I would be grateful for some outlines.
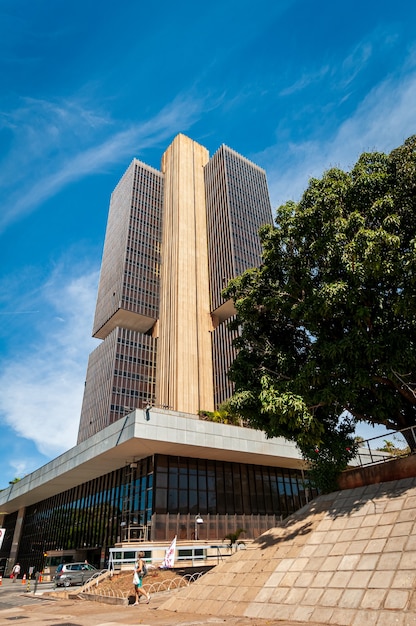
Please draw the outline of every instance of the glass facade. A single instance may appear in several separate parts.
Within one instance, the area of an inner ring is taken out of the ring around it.
[[[125,541],[170,541],[176,534],[179,540],[194,540],[195,516],[200,515],[205,519],[199,528],[199,540],[222,541],[226,534],[238,528],[245,528],[245,538],[254,538],[305,504],[307,484],[301,471],[297,470],[174,456],[155,455],[129,465],[30,506],[25,511],[21,541],[17,559],[26,570],[31,566],[43,568],[46,555],[71,555],[74,561],[86,559],[97,567],[104,566],[108,555],[108,548]],[[6,532],[0,556],[3,560],[9,556],[17,514],[6,516],[4,525]]]

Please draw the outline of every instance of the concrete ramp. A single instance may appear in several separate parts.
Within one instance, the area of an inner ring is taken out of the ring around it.
[[[262,535],[251,545],[220,564],[189,587],[177,593],[159,608],[167,610],[221,616],[235,616],[353,626],[416,626],[416,477],[337,492],[319,497],[275,528]]]

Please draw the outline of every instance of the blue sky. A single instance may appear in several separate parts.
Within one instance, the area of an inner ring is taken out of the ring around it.
[[[97,344],[90,336],[110,193],[134,156],[159,169],[161,154],[179,131],[207,146],[211,154],[224,142],[267,170],[273,209],[288,199],[298,199],[310,178],[335,165],[349,169],[364,150],[390,151],[416,132],[416,5],[413,1],[352,0],[347,4],[325,0],[315,3],[305,0],[212,1],[208,3],[122,1],[0,0],[0,290],[0,457],[2,461],[1,489],[12,479],[27,474],[75,444],[88,355]],[[375,434],[373,430],[360,431],[365,437]]]

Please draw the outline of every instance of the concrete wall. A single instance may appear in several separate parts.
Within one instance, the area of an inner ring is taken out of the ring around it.
[[[338,483],[341,490],[348,489],[375,484],[412,477],[416,477],[416,455],[413,454],[407,457],[395,459],[385,462],[354,469],[344,471],[340,477]]]

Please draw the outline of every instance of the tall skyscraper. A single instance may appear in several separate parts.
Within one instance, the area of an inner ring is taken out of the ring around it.
[[[226,373],[234,357],[231,334],[226,327],[234,312],[233,305],[222,298],[221,291],[231,278],[261,262],[261,249],[258,233],[260,225],[272,222],[272,216],[265,171],[226,146],[221,146],[210,160],[207,149],[183,135],[178,135],[162,156],[161,172],[134,159],[112,194],[99,285],[93,335],[102,340],[89,359],[78,438],[78,444],[136,408],[159,406],[194,415],[200,410],[211,411],[232,394],[232,387]]]

